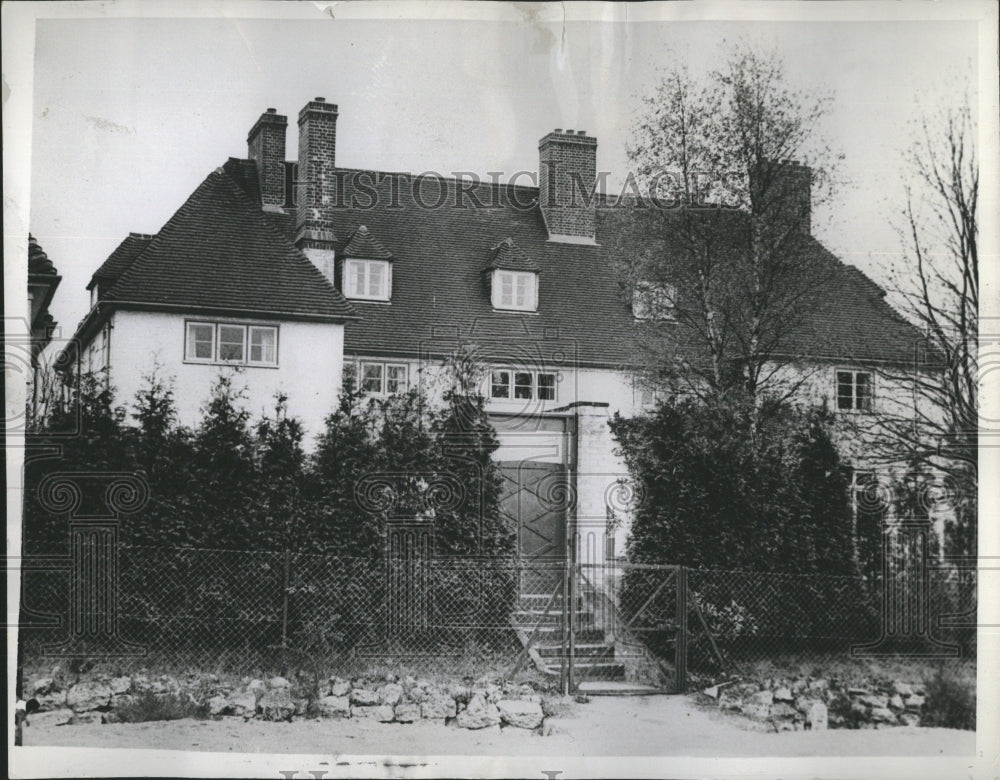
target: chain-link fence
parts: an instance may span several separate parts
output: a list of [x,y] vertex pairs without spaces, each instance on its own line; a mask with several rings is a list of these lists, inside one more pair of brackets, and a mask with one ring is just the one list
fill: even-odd
[[433,556],[418,548],[375,560],[299,553],[117,546],[104,564],[60,549],[24,559],[21,625],[22,663],[46,663],[49,657],[83,654],[79,642],[85,640],[94,656],[134,657],[143,664],[249,673],[255,669],[312,668],[332,671],[372,662],[451,674],[513,673],[527,669],[571,688],[609,681],[670,691],[683,687],[686,672],[732,673],[759,660],[783,657],[851,659],[866,654],[970,655],[975,653],[976,571],[929,567],[920,576],[900,570],[877,582],[854,577],[700,569],[652,564],[577,565]]
[[925,566],[916,572],[906,567],[894,567],[877,580],[849,576],[699,569],[662,565],[620,563],[614,566],[582,566],[582,589],[607,640],[626,657],[642,647],[675,677],[691,672],[740,674],[762,660],[808,661],[834,658],[845,661],[876,657],[937,658],[975,657],[976,571],[952,566]]

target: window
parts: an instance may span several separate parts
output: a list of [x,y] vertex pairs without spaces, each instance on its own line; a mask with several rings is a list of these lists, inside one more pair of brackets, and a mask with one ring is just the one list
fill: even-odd
[[675,305],[676,295],[676,289],[673,285],[663,284],[655,284],[648,282],[638,282],[634,290],[632,305],[634,317],[640,320],[649,320],[654,319],[672,321],[676,319]]
[[383,384],[384,364],[377,364],[366,363],[362,365],[360,388],[363,392],[381,394],[383,391]]
[[659,394],[653,389],[648,387],[638,386],[635,389],[635,398],[637,406],[644,408],[652,407],[656,405],[659,399]]
[[510,398],[511,371],[501,370],[499,371],[493,371],[491,377],[491,398],[502,399]]
[[498,309],[533,311],[537,310],[537,274],[533,272],[526,272],[495,270],[492,288],[492,305]]
[[519,399],[531,399],[533,394],[533,375],[529,372],[515,372],[514,377],[514,398]]
[[377,395],[387,395],[406,392],[408,385],[408,367],[404,364],[387,364],[375,362],[362,362],[359,377],[359,387],[362,392]]
[[555,400],[556,396],[555,391],[555,387],[556,379],[555,374],[547,373],[538,373],[537,378],[538,384],[537,388],[539,400]]
[[490,397],[494,399],[543,400],[556,400],[556,387],[557,377],[555,373],[522,371],[514,371],[507,369],[498,369],[491,372],[490,387]]
[[852,411],[871,412],[873,386],[871,373],[863,371],[853,371],[837,370],[836,378],[837,409],[841,411]]
[[390,297],[390,281],[391,275],[389,262],[382,260],[366,260],[350,259],[345,261],[344,272],[345,277],[343,286],[345,296],[349,298],[388,301]]
[[246,331],[244,326],[225,325],[219,324],[218,329],[219,351],[219,361],[244,363]]
[[407,365],[386,365],[385,393],[389,394],[404,393],[407,389]]
[[189,362],[218,363],[264,366],[277,366],[278,327],[232,323],[186,322],[185,360]]
[[276,365],[276,342],[277,330],[272,327],[250,326],[250,343],[249,364],[255,364]]
[[186,356],[188,360],[211,362],[214,358],[214,338],[215,328],[214,324],[200,323],[187,323],[187,347]]

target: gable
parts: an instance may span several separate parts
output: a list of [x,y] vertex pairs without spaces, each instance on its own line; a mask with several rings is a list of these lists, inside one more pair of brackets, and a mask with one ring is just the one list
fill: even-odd
[[106,300],[113,304],[177,310],[208,310],[293,319],[341,321],[354,315],[350,305],[290,241],[277,220],[268,219],[240,183],[243,164],[236,160],[210,174],[178,211],[130,263],[107,293]]

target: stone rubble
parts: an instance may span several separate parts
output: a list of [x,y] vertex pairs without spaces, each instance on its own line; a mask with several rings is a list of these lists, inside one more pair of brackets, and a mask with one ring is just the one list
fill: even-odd
[[877,728],[887,726],[919,726],[925,699],[922,686],[908,681],[874,682],[864,687],[844,684],[824,678],[796,678],[738,682],[732,681],[714,685],[702,691],[707,700],[713,701],[720,710],[737,712],[752,720],[769,726],[776,731],[809,729],[822,730],[829,728]]

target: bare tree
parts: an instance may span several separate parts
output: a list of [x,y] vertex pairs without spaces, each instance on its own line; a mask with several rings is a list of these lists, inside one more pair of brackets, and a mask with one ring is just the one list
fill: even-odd
[[945,486],[924,497],[925,507],[946,495],[953,515],[946,528],[946,553],[955,556],[976,555],[978,411],[978,336],[979,286],[977,217],[979,176],[973,116],[967,101],[961,106],[921,118],[914,142],[906,154],[905,205],[901,214],[900,236],[905,253],[892,269],[894,290],[905,316],[920,327],[925,337],[914,349],[914,366],[905,373],[889,369],[880,370],[883,379],[911,388],[912,403],[883,410],[876,418],[870,439],[884,461],[905,461],[915,467],[944,475]]
[[637,310],[637,337],[650,384],[715,400],[737,397],[747,401],[754,428],[763,402],[787,398],[805,377],[782,370],[800,358],[792,336],[829,270],[816,261],[810,227],[812,203],[827,193],[836,157],[818,135],[817,124],[829,108],[831,96],[801,93],[788,85],[779,59],[739,46],[724,69],[699,82],[681,68],[667,74],[653,94],[645,100],[645,111],[637,125],[629,151],[641,191],[650,195],[622,213],[621,276]]

